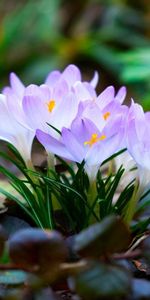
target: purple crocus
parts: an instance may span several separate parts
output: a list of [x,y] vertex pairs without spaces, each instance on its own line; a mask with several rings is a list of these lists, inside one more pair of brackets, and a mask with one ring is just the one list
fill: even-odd
[[150,182],[150,132],[149,113],[145,114],[141,105],[136,103],[132,100],[131,107],[130,105],[128,116],[127,129],[126,133],[127,149],[131,156],[135,162],[137,167],[137,175],[134,193],[128,204],[127,210],[124,218],[127,223],[130,223],[134,215],[136,208],[137,203],[144,191],[149,188]]
[[[68,65],[62,73],[56,70],[51,72],[47,77],[44,84],[40,86],[32,84],[26,87],[23,84],[17,76],[13,73],[10,74],[10,87],[3,88],[3,94],[5,94],[7,98],[7,102],[8,108],[14,116],[18,122],[30,130],[34,131],[39,128],[47,132],[52,131],[47,124],[48,123],[60,130],[64,126],[68,127],[76,116],[78,109],[78,105],[81,100],[83,100],[78,93],[76,94],[74,89],[75,89],[76,84],[80,83],[84,85],[87,92],[87,98],[93,97],[93,95],[96,96],[95,87],[97,83],[98,79],[98,75],[96,72],[91,82],[81,82],[81,74],[79,69],[74,65]],[[54,129],[52,134],[57,135]]]
[[22,107],[23,105],[23,110],[26,116],[28,126],[33,130],[40,129],[46,132],[49,132],[56,137],[59,134],[47,124],[49,124],[61,131],[62,126],[69,127],[72,121],[76,116],[78,109],[78,102],[73,92],[69,92],[65,81],[61,81],[54,89],[50,89],[47,85],[44,84],[39,87],[35,85],[31,85],[26,88],[23,100]]
[[31,149],[34,136],[32,132],[25,128],[16,121],[11,113],[8,108],[6,102],[6,96],[0,94],[0,117],[1,115],[0,122],[0,139],[6,141],[7,141],[14,145],[20,153],[24,159],[27,165],[31,160]]
[[[124,129],[126,126],[126,124],[128,112],[128,108],[126,105],[122,105],[122,101],[123,101],[126,95],[126,91],[125,87],[122,87],[118,92],[116,96],[115,97],[115,92],[113,87],[111,86],[107,88],[99,95],[99,96],[92,101],[91,100],[82,102],[79,105],[78,116],[92,120],[93,123],[98,127],[101,132],[106,125],[106,124],[113,121],[114,123],[117,118],[122,118],[122,122],[124,123]],[[125,146],[125,141],[122,137],[122,143],[121,147],[124,148]]]
[[26,118],[22,109],[22,101],[25,89],[25,87],[24,85],[16,74],[12,72],[10,75],[9,80],[10,78],[10,86],[5,87],[2,91],[2,92],[6,97],[6,104],[8,108],[9,112],[10,110],[12,115],[13,113],[14,118],[22,124],[24,124],[26,119]]
[[132,102],[131,106],[129,110],[127,132],[127,148],[130,154],[136,163],[136,164],[138,168],[138,174],[140,186],[139,189],[139,194],[141,194],[144,190],[148,188],[150,184],[150,112],[144,113],[142,106],[136,103],[132,100]]
[[150,170],[150,124],[148,120],[148,115],[145,114],[143,110],[142,106],[136,103],[132,100],[132,102],[131,106],[129,110],[128,120],[127,131],[127,147],[130,154],[139,166],[143,167]]
[[[78,68],[74,65],[68,65],[62,73],[56,70],[51,72],[46,79],[45,83],[40,86],[34,85],[32,84],[26,87],[24,85],[14,72],[10,74],[10,86],[3,88],[3,95],[5,95],[5,105],[9,113],[11,112],[11,119],[13,123],[17,122],[14,127],[12,125],[12,131],[8,125],[7,131],[11,136],[13,129],[14,131],[13,136],[15,136],[16,144],[14,140],[10,141],[23,153],[21,148],[18,143],[20,135],[19,133],[17,138],[16,134],[20,128],[29,136],[29,149],[31,145],[35,134],[35,130],[38,128],[50,133],[56,137],[59,134],[46,123],[49,123],[60,131],[63,126],[69,127],[72,121],[76,116],[78,109],[79,98],[75,94],[73,89],[76,83],[81,82],[81,74]],[[84,82],[84,85],[87,86],[88,93],[88,97],[90,97],[90,93],[96,94],[94,89],[98,80],[98,75],[96,72],[91,82],[92,83]],[[6,129],[1,137],[6,140]],[[24,142],[20,140],[20,142],[23,146]]]
[[[72,64],[71,64],[67,66],[62,73],[58,70],[53,71],[49,73],[45,81],[45,85],[46,83],[49,87],[53,87],[60,81],[65,81],[70,89],[78,82],[83,82],[81,73],[78,67]],[[90,82],[89,83],[93,88],[95,88],[98,82],[99,77],[97,72],[95,72],[94,76]],[[88,86],[88,83],[89,82],[84,82],[85,86]]]
[[80,163],[85,159],[85,168],[90,178],[91,179],[95,178],[99,167],[103,161],[113,154],[119,149],[121,141],[124,131],[122,122],[122,118],[117,118],[115,122],[109,122],[103,129],[101,132],[96,125],[90,120],[85,118],[84,119],[77,117],[72,123],[70,129],[64,127],[62,130],[61,135],[59,140],[47,134],[40,130],[37,130],[36,135],[39,141],[43,144],[47,151],[55,154],[69,160]]
[[24,96],[22,101],[22,105],[23,111],[26,117],[26,121],[27,125],[33,130],[40,129],[48,133],[51,133],[54,137],[58,136],[58,133],[47,124],[49,124],[56,128],[57,130],[61,131],[62,127],[69,127],[76,116],[78,111],[78,106],[80,102],[85,100],[80,92],[76,92],[76,87],[78,84],[82,86],[83,85],[86,92],[86,100],[96,96],[96,93],[94,87],[96,85],[98,78],[97,73],[95,73],[94,77],[90,83],[86,82],[81,82],[81,74],[78,68],[74,65],[69,65],[61,74],[60,71],[54,71],[49,74],[44,84],[40,86],[34,85],[30,85],[25,89]]

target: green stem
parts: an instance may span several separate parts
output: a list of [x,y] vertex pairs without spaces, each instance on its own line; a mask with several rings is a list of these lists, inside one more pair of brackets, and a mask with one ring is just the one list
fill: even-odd
[[[47,176],[51,178],[54,178],[55,179],[52,172],[50,171],[55,171],[55,158],[54,154],[53,154],[49,152],[46,154],[48,155],[47,158],[48,169],[47,170]],[[55,195],[52,192],[51,199],[51,208],[52,206],[54,210],[59,209],[61,209],[61,207]]]
[[[46,225],[48,220],[47,219],[47,212],[45,208],[44,200],[44,196],[40,187],[36,187],[36,189],[32,189],[35,200],[38,206],[38,207],[35,211],[36,218],[40,227],[43,229],[44,228],[48,226]],[[35,185],[39,185],[39,180],[37,176],[33,176],[35,175],[31,172],[29,172],[29,176],[33,183],[35,183]],[[31,160],[28,160],[26,163],[27,169],[30,171],[34,171],[35,173],[35,169],[33,165]],[[32,207],[32,204],[31,205]]]
[[130,224],[134,216],[136,209],[137,204],[140,196],[140,192],[139,183],[137,179],[136,180],[134,189],[131,199],[130,198],[129,202],[127,206],[124,218],[124,221],[128,224]]
[[[96,180],[91,180],[90,183],[89,189],[87,195],[87,201],[90,208],[91,208],[89,212],[89,207],[88,210],[88,219],[90,220],[90,224],[93,223],[99,219],[100,209],[99,202],[98,204],[96,200],[97,194]],[[93,214],[94,211],[95,217]]]
[[49,152],[46,154],[48,155],[47,158],[48,169],[50,169],[54,171],[55,169],[55,158],[54,154],[53,154]]
[[[29,160],[26,162],[27,170],[32,171],[36,172],[34,171],[36,171],[33,164],[31,160]],[[29,172],[29,176],[31,179],[35,184],[39,182],[38,178],[36,177],[38,176],[33,176],[35,175],[31,172]]]

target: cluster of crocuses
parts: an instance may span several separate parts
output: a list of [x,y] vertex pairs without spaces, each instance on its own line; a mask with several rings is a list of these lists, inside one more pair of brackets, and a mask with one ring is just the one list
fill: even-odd
[[32,83],[26,87],[14,73],[10,73],[10,86],[3,89],[0,98],[0,138],[13,144],[18,150],[25,160],[27,165],[31,160],[31,153],[32,143],[35,136],[45,148],[48,153],[55,154],[67,160],[80,163],[85,160],[85,169],[88,174],[90,179],[94,179],[101,164],[106,159],[125,147],[136,163],[139,168],[146,171],[150,169],[150,112],[144,113],[142,107],[132,100],[130,107],[123,104],[126,94],[126,88],[122,86],[116,94],[113,86],[109,86],[98,96],[95,89],[98,81],[98,75],[96,71],[93,79],[89,82],[82,81],[80,70],[74,65],[68,65],[62,73],[56,70],[49,73],[44,83],[39,86]]

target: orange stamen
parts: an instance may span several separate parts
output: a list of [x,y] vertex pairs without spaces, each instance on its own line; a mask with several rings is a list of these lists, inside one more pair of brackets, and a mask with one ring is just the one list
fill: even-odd
[[99,141],[103,140],[107,137],[104,135],[103,135],[99,137],[98,138],[98,134],[94,133],[94,135],[93,133],[89,141],[85,141],[84,144],[85,145],[89,145],[91,148],[91,146]]
[[53,100],[51,100],[47,103],[47,107],[49,112],[52,112],[55,106],[56,105],[55,100],[51,99]]
[[109,118],[110,114],[110,112],[107,112],[103,114],[103,117],[105,121]]

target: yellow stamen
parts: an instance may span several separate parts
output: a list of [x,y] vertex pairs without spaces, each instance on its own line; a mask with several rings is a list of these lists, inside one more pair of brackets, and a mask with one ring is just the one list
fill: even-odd
[[107,112],[103,114],[103,117],[105,121],[107,120],[110,115],[110,112]]
[[53,100],[51,100],[47,103],[47,107],[49,112],[52,112],[55,106],[56,105],[55,100],[51,99]]
[[102,136],[98,137],[98,134],[94,133],[94,135],[93,133],[89,141],[85,141],[84,144],[85,145],[89,145],[90,147],[97,142],[105,139],[107,137],[104,135],[100,135]]

